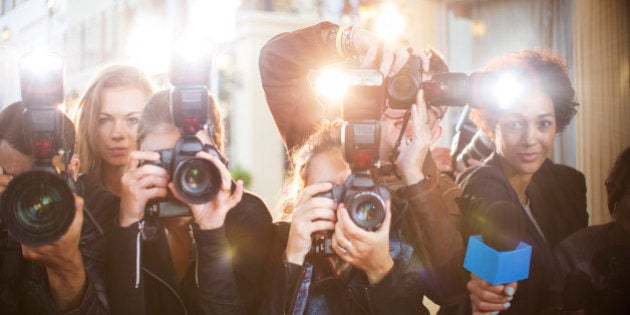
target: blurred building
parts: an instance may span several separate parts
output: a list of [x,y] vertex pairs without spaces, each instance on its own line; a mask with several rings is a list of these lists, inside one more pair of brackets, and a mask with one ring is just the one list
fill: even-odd
[[[613,160],[630,142],[629,48],[628,1],[512,0],[176,0],[0,0],[0,107],[20,99],[17,72],[17,59],[23,51],[46,46],[64,54],[66,62],[66,90],[69,95],[77,96],[97,69],[108,63],[121,62],[139,66],[151,74],[160,86],[167,87],[167,60],[172,36],[187,27],[196,29],[215,42],[216,63],[211,78],[211,90],[219,99],[228,124],[228,155],[231,159],[231,166],[251,175],[250,190],[261,195],[270,207],[274,206],[281,188],[286,161],[285,151],[266,105],[258,71],[258,52],[262,45],[276,34],[312,24],[324,19],[344,24],[361,23],[365,27],[372,25],[379,14],[385,12],[384,2],[393,7],[393,15],[381,24],[388,27],[400,25],[402,32],[397,38],[413,47],[424,48],[429,45],[442,52],[452,71],[472,72],[489,60],[505,52],[530,48],[548,48],[565,56],[581,104],[577,119],[559,138],[553,155],[556,161],[575,166],[588,176],[590,223],[601,223],[609,220],[603,188],[603,180]],[[439,145],[448,146],[459,111],[453,108],[443,122],[444,134]]]

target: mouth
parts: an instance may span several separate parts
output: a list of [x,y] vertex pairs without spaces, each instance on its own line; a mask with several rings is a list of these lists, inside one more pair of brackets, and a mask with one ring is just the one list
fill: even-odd
[[519,153],[518,156],[525,162],[532,162],[536,160],[540,155],[540,153]]
[[123,147],[117,147],[113,148],[109,148],[108,151],[113,154],[113,155],[118,156],[126,155],[128,151],[128,149]]

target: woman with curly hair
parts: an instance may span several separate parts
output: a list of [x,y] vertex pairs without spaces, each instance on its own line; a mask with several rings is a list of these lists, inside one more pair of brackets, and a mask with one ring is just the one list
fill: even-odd
[[485,217],[483,208],[496,202],[508,202],[516,206],[504,211],[519,211],[507,215],[513,217],[522,216],[523,220],[515,220],[509,223],[519,225],[502,229],[509,231],[522,231],[516,238],[532,246],[531,268],[529,278],[518,282],[518,293],[515,283],[493,286],[473,274],[468,284],[473,313],[506,311],[515,314],[537,314],[553,302],[548,299],[556,289],[551,285],[557,270],[552,251],[562,239],[587,225],[585,178],[583,174],[569,167],[555,164],[547,158],[552,150],[555,136],[566,127],[576,112],[577,103],[573,102],[574,94],[563,59],[546,51],[524,51],[504,56],[491,62],[484,70],[498,73],[499,77],[509,75],[514,77],[521,92],[510,101],[500,100],[495,105],[473,109],[471,115],[474,122],[492,141],[495,147],[493,154],[479,167],[468,170],[457,179],[466,194],[480,198],[482,207],[465,210],[465,235],[481,234],[491,228],[485,223],[492,218]]

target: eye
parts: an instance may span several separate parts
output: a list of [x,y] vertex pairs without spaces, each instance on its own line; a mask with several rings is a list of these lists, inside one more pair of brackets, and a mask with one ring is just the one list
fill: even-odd
[[517,130],[521,129],[525,126],[525,122],[520,120],[513,120],[515,121],[510,121],[506,123],[506,127],[509,129],[513,130]]
[[128,125],[134,125],[138,124],[139,120],[137,117],[132,117],[127,120]]
[[107,117],[100,117],[98,120],[98,124],[101,125],[108,123],[111,120]]
[[543,128],[547,128],[552,126],[554,122],[550,120],[544,120],[539,122],[539,127]]

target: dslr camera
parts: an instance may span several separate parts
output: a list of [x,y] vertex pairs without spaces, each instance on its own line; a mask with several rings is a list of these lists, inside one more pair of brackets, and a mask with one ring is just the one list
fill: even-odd
[[[209,111],[209,93],[207,87],[212,60],[208,53],[191,58],[176,51],[172,57],[169,78],[171,83],[174,87],[171,91],[171,113],[175,124],[179,129],[182,135],[174,149],[156,151],[161,155],[159,160],[144,163],[159,166],[167,170],[176,190],[185,201],[191,204],[204,204],[214,199],[221,188],[221,172],[212,162],[195,156],[197,152],[204,151],[216,156],[227,166],[227,161],[220,153],[214,144],[203,144],[196,136],[197,132],[204,130],[213,133],[212,128],[206,128]],[[152,201],[148,204],[146,212],[150,215],[159,217],[190,216],[190,209],[169,193],[166,198]]]
[[[386,186],[375,183],[369,172],[378,160],[378,156],[380,144],[380,128],[379,121],[385,105],[382,89],[382,78],[378,72],[375,73],[371,70],[354,70],[355,77],[350,77],[350,83],[342,104],[342,115],[345,122],[342,128],[342,138],[344,157],[350,165],[352,173],[343,185],[335,185],[332,190],[316,196],[331,198],[337,203],[344,203],[353,222],[362,229],[369,231],[376,231],[382,224],[386,215],[386,202],[392,198]],[[312,234],[312,246],[311,253],[318,255],[330,255],[334,254],[331,241],[332,231],[325,231]]]
[[24,135],[26,141],[30,146],[35,162],[31,169],[16,176],[8,185],[0,202],[0,217],[9,234],[19,243],[31,246],[40,246],[54,243],[64,235],[73,221],[75,213],[75,206],[73,193],[74,183],[71,176],[66,172],[58,172],[52,163],[53,158],[64,151],[66,168],[72,155],[74,143],[74,129],[70,120],[56,107],[64,101],[63,72],[63,62],[61,56],[51,53],[28,53],[20,59],[20,71],[21,93],[25,108],[23,113]]

